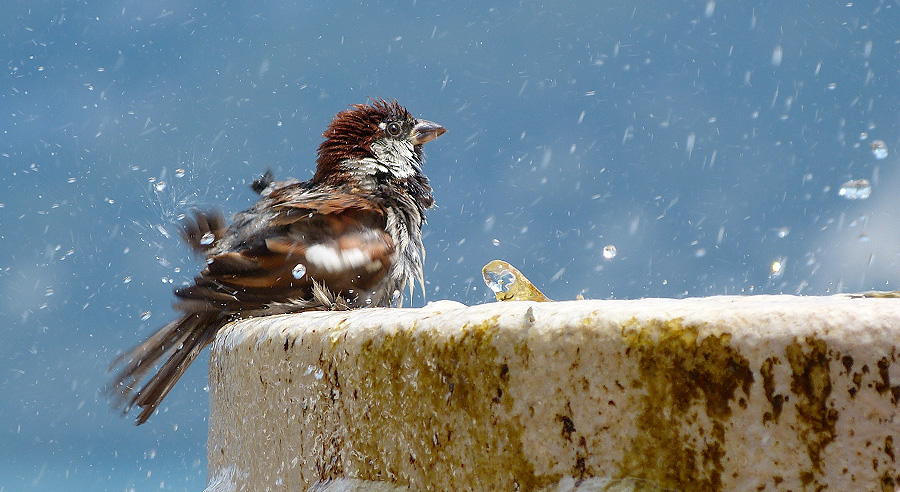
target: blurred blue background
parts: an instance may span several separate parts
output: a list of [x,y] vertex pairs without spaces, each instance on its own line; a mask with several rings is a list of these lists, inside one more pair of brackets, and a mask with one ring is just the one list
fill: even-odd
[[[247,184],[271,166],[279,177],[310,177],[321,132],[336,112],[372,97],[396,98],[417,115],[441,123],[451,131],[427,146],[427,167],[438,203],[426,228],[428,298],[480,303],[494,300],[479,276],[483,264],[498,257],[516,265],[552,298],[628,298],[774,293],[817,295],[871,289],[897,289],[900,276],[900,111],[900,6],[895,2],[603,2],[509,3],[501,7],[422,0],[327,8],[288,1],[8,2],[0,19],[3,71],[0,86],[0,317],[0,490],[202,490],[206,479],[207,353],[198,360],[149,423],[139,428],[110,410],[100,391],[110,359],[173,317],[171,290],[192,278],[201,265],[178,240],[178,217],[193,207],[218,205],[230,214],[248,207],[255,197]],[[868,179],[872,196],[851,201],[839,192],[845,181]],[[883,141],[889,155],[881,160],[871,152],[874,140]],[[615,245],[617,256],[604,259],[605,246]]]

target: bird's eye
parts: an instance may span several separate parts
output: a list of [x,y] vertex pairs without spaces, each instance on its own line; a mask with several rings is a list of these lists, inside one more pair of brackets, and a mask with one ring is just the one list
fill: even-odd
[[388,133],[392,136],[398,136],[401,132],[401,128],[402,130],[401,124],[397,122],[391,122],[387,125],[386,129]]

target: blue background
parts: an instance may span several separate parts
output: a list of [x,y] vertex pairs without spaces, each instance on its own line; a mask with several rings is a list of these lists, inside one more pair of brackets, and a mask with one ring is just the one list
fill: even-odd
[[[900,8],[895,2],[603,2],[507,3],[499,7],[423,0],[328,8],[287,1],[7,2],[0,24],[0,319],[0,490],[201,490],[206,482],[207,354],[198,360],[147,425],[139,427],[111,412],[101,392],[109,360],[173,317],[171,289],[189,280],[201,267],[177,237],[178,216],[197,206],[218,205],[232,214],[255,200],[247,184],[271,166],[279,177],[310,177],[321,132],[336,112],[370,97],[396,98],[416,115],[442,123],[450,132],[428,145],[427,170],[438,202],[426,228],[428,298],[478,303],[493,301],[480,277],[480,267],[497,257],[515,264],[552,298],[625,298],[777,293],[818,295],[869,289],[897,289],[900,272],[899,188]],[[837,194],[842,182],[863,177],[872,181],[872,197],[851,202]],[[886,142],[890,155],[878,161],[869,148],[875,138]],[[608,261],[600,254],[607,244],[615,245],[619,255]]]

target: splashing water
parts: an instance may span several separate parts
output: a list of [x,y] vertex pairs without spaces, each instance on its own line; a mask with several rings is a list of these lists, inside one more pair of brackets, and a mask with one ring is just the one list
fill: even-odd
[[482,271],[484,282],[493,292],[498,301],[521,301],[525,300],[543,302],[551,301],[520,272],[507,262],[500,260],[494,260],[483,267]]
[[496,270],[486,271],[483,273],[488,287],[495,293],[507,293],[515,283],[516,280],[514,275],[509,270],[501,268]]
[[292,270],[292,274],[294,278],[299,279],[303,277],[303,276],[306,272],[306,267],[302,263],[298,263]]

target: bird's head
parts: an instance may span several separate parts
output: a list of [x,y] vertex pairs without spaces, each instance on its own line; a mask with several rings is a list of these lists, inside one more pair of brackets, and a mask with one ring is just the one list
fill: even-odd
[[445,128],[433,122],[416,118],[395,101],[372,100],[371,104],[359,104],[337,114],[323,134],[325,141],[319,146],[316,172],[313,181],[339,183],[352,179],[364,186],[377,186],[381,184],[424,177],[421,167],[423,160],[422,146],[445,132]]

